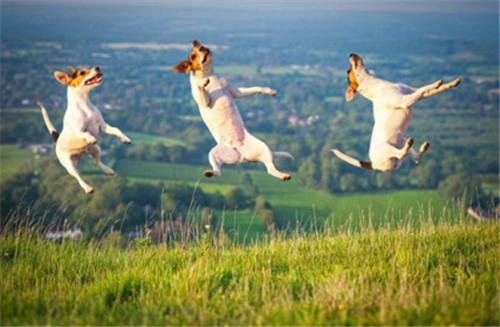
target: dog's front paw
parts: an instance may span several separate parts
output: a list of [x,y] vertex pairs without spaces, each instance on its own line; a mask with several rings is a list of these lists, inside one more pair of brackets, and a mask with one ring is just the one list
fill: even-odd
[[269,88],[265,88],[263,89],[263,93],[264,95],[275,96],[277,93],[277,91],[273,89]]

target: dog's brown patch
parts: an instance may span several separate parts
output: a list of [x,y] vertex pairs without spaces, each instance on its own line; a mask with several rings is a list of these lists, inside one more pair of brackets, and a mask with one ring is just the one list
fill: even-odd
[[172,69],[174,72],[187,74],[187,73],[201,69],[203,65],[210,56],[210,50],[202,45],[196,40],[192,40],[193,48],[189,54],[188,59],[181,62],[174,66]]
[[360,166],[365,169],[369,169],[369,170],[373,169],[372,164],[371,162],[359,161],[360,162]]
[[90,70],[86,69],[76,70],[72,67],[70,66],[68,67],[72,73],[71,75],[63,72],[57,71],[54,74],[55,78],[61,83],[72,87],[76,87],[80,85],[86,77],[90,74]]
[[179,63],[172,68],[173,71],[177,73],[181,73],[185,74],[189,73],[192,69],[191,68],[191,64],[187,61],[186,60]]
[[347,102],[351,101],[354,97],[356,92],[359,85],[353,70],[352,64],[351,64],[349,69],[347,72],[348,85],[346,90],[345,93],[345,98]]
[[213,176],[214,175],[212,171],[208,170],[205,170],[203,173],[204,176],[209,178]]
[[195,71],[200,69],[202,65],[202,61],[200,56],[196,47],[194,47],[188,56],[188,60],[185,60],[181,62],[172,68],[173,71],[178,73],[182,73],[186,74],[192,71]]
[[51,133],[52,139],[53,137],[54,142],[57,142],[58,138],[60,134],[56,131],[52,131]]

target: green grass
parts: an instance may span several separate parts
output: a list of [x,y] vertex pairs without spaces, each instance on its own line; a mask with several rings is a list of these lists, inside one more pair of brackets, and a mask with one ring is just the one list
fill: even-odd
[[160,136],[137,132],[133,132],[127,131],[129,132],[125,132],[133,141],[135,143],[161,143],[165,145],[166,146],[185,146],[185,143],[180,140],[177,139]]
[[214,213],[219,220],[218,224],[218,228],[223,228],[224,232],[227,234],[228,238],[238,244],[249,244],[263,239],[268,236],[267,230],[259,215],[252,211],[246,210],[216,210]]
[[498,197],[500,196],[499,184],[483,183],[482,186],[483,190],[487,193],[491,193],[493,196]]
[[35,154],[31,150],[22,148],[17,145],[9,144],[2,144],[0,147],[0,181],[2,181],[8,176],[15,173],[19,172],[22,168],[24,164],[35,159]]
[[[429,211],[433,214],[439,214],[447,205],[447,201],[434,191],[416,190],[393,191],[364,194],[352,194],[334,195],[320,192],[301,186],[295,175],[290,181],[284,182],[272,177],[263,170],[247,170],[258,187],[262,196],[268,200],[283,220],[285,225],[288,221],[293,228],[297,220],[304,224],[321,223],[326,220],[332,220],[340,223],[352,214],[357,222],[359,217],[370,218],[373,224],[380,225],[381,217],[391,216],[394,224],[411,220],[422,210]],[[205,193],[213,193],[217,191],[225,195],[231,187],[240,186],[240,174],[242,168],[223,167],[221,177],[208,179],[203,177],[201,172],[209,166],[199,166],[128,160],[118,160],[114,166],[117,172],[123,175],[136,180],[155,182],[182,181],[195,185],[196,183]],[[354,212],[353,207],[357,208]]]
[[[0,266],[2,273],[0,286],[2,325],[254,325],[258,326],[379,325],[499,325],[498,248],[500,231],[499,224],[468,223],[462,215],[458,224],[428,223],[416,229],[407,227],[360,232],[347,231],[335,235],[326,230],[313,237],[299,233],[287,240],[279,238],[254,243],[248,246],[236,246],[216,237],[213,244],[206,235],[194,243],[156,246],[141,242],[123,248],[115,246],[111,239],[100,242],[65,242],[57,244],[24,232],[0,236]],[[430,221],[422,212],[422,221]]]

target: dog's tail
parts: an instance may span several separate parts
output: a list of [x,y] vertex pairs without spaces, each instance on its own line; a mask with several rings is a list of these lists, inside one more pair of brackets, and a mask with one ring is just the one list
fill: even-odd
[[39,107],[40,106],[43,118],[46,125],[51,135],[54,140],[54,142],[57,142],[57,140],[60,134],[57,131],[53,125],[50,119],[46,110],[43,105],[39,102],[38,103]]
[[354,166],[370,170],[373,169],[372,164],[371,162],[361,161],[353,158],[343,153],[337,149],[332,149],[332,151],[336,156]]
[[278,151],[276,152],[272,152],[273,158],[288,158],[294,160],[296,159],[290,153],[282,151]]

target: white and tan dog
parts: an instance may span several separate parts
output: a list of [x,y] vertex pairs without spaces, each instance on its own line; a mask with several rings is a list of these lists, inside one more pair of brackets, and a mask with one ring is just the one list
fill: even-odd
[[77,166],[79,160],[90,155],[94,158],[95,163],[108,175],[114,175],[115,173],[112,169],[104,165],[100,160],[100,154],[101,150],[97,144],[97,138],[100,131],[109,134],[117,136],[123,143],[130,144],[131,140],[121,131],[117,128],[111,126],[106,123],[97,107],[90,102],[89,95],[90,91],[95,87],[101,84],[102,80],[102,74],[99,68],[85,69],[76,70],[70,66],[71,74],[57,71],[54,74],[56,79],[61,83],[67,85],[67,108],[64,116],[62,133],[58,133],[51,122],[45,108],[39,103],[45,123],[56,143],[56,154],[61,164],[68,172],[72,176],[76,178],[80,185],[88,195],[95,190],[85,182],[78,173]]
[[225,79],[214,74],[212,63],[212,54],[210,50],[202,45],[198,41],[192,40],[193,48],[189,55],[187,60],[181,62],[173,67],[173,71],[179,73],[190,73],[190,80],[192,95],[198,106],[202,118],[215,140],[217,144],[209,153],[209,159],[212,169],[204,171],[204,177],[221,176],[221,164],[233,164],[256,161],[261,161],[266,166],[268,174],[283,180],[289,180],[291,176],[277,170],[273,163],[273,157],[287,157],[293,159],[292,155],[286,152],[272,152],[266,144],[252,135],[246,130],[234,99],[240,98],[259,93],[272,96],[276,94],[275,90],[263,87],[236,88],[229,84]]
[[400,168],[403,158],[408,154],[417,164],[429,146],[428,142],[423,143],[418,152],[412,149],[413,138],[404,139],[404,135],[409,125],[411,117],[413,104],[421,99],[433,96],[456,86],[461,82],[459,78],[449,83],[445,84],[440,80],[432,84],[416,89],[404,84],[397,84],[373,77],[366,69],[361,58],[355,54],[350,54],[350,67],[347,73],[349,84],[345,93],[346,102],[352,101],[357,91],[373,103],[374,125],[371,138],[369,153],[370,162],[366,162],[355,159],[335,149],[332,150],[335,155],[354,166],[383,171],[391,171]]

